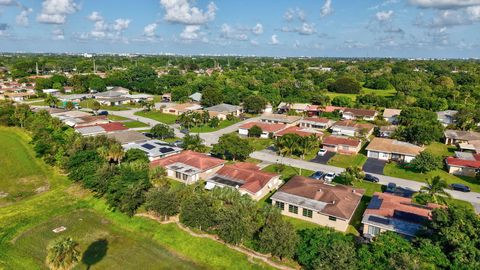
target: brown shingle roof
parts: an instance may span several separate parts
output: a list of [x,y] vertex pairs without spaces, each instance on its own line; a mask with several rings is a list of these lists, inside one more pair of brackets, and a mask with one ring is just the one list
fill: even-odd
[[327,204],[320,212],[324,214],[346,219],[350,219],[355,211],[365,191],[365,190],[342,185],[334,185],[326,184],[322,181],[316,180],[301,176],[295,176],[279,189],[279,191],[289,194],[325,203]]
[[367,116],[371,117],[375,116],[377,112],[375,110],[359,109],[350,108],[346,108],[343,112],[344,114],[346,113],[350,113],[356,116],[360,116],[362,117]]
[[424,150],[424,148],[411,144],[412,143],[403,142],[391,139],[383,138],[374,138],[367,147],[366,150],[383,152],[390,153],[395,153],[408,155],[415,156]]
[[442,206],[436,204],[430,203],[426,206],[422,206],[413,204],[411,199],[398,196],[391,194],[385,193],[375,192],[373,197],[377,197],[381,202],[380,205],[373,208],[367,208],[363,215],[377,215],[390,218],[394,216],[395,211],[400,211],[413,214],[427,218],[431,218],[431,212],[434,208],[438,208]]
[[172,164],[177,163],[182,163],[198,169],[204,171],[222,165],[227,161],[209,156],[205,154],[196,152],[189,150],[187,150],[180,153],[164,158],[151,162],[151,166],[158,166],[165,167]]
[[244,124],[239,127],[241,129],[249,129],[253,127],[253,126],[257,126],[261,128],[263,130],[262,131],[270,133],[273,132],[277,132],[287,127],[286,126],[285,124],[278,124],[259,122],[250,122]]
[[346,145],[354,147],[358,147],[362,140],[349,138],[348,137],[338,136],[329,136],[325,138],[324,137],[323,144],[330,145]]
[[322,137],[324,133],[316,131],[312,129],[307,129],[295,126],[291,126],[293,127],[289,127],[280,131],[275,134],[277,136],[282,136],[288,134],[296,134],[302,137],[307,137],[313,135],[317,136],[318,137]]
[[216,175],[220,175],[226,177],[240,180],[244,182],[239,188],[244,189],[254,194],[262,189],[272,178],[280,176],[278,174],[270,173],[262,171],[260,169],[256,164],[250,163],[236,163],[238,164],[226,165],[218,171],[217,171]]

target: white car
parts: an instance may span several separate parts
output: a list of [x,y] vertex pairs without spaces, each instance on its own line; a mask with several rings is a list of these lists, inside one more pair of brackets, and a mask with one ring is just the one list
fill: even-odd
[[322,148],[322,149],[319,150],[317,154],[319,156],[324,156],[327,152],[327,150]]
[[325,182],[332,182],[333,180],[336,176],[336,174],[332,172],[328,172],[324,177]]

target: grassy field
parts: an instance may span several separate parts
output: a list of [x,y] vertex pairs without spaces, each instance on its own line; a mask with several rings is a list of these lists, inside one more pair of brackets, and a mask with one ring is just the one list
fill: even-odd
[[480,182],[473,178],[462,176],[457,176],[450,174],[442,169],[437,169],[433,171],[426,173],[421,173],[414,171],[399,164],[393,162],[387,164],[384,169],[384,175],[402,178],[420,182],[426,182],[426,180],[431,178],[435,176],[439,176],[443,179],[447,181],[448,184],[457,183],[468,185],[474,192],[480,192]]
[[[129,110],[130,108],[131,107],[126,105],[112,106],[107,106],[103,105],[100,107],[102,111],[103,110],[116,111]],[[80,102],[80,106],[84,108],[92,108],[92,105],[95,100],[96,99],[87,99]]]
[[[362,87],[362,89],[359,94],[374,94],[379,96],[383,96],[387,97],[392,96],[396,94],[396,90],[392,88],[390,89],[378,90]],[[331,92],[327,92],[327,95],[332,99],[337,96],[343,96],[351,98],[354,102],[356,100],[357,94],[348,94]]]
[[155,111],[140,111],[135,113],[135,115],[136,115],[148,118],[167,124],[173,124],[176,122],[177,118],[177,115],[167,114]]
[[199,127],[194,127],[189,130],[192,133],[204,133],[216,131],[227,127],[239,122],[241,120],[237,118],[233,119],[235,120],[226,120],[220,121],[219,125],[216,127],[211,127],[207,124],[208,125],[197,126]]
[[300,169],[294,167],[288,166],[283,166],[276,164],[272,164],[262,169],[263,171],[281,174],[281,179],[284,180],[288,180],[292,177],[296,175],[300,175],[308,177],[314,173],[313,171],[302,169],[300,174]]
[[131,120],[128,118],[116,115],[113,115],[111,114],[107,116],[108,119],[112,121],[120,121]]
[[437,142],[433,142],[425,148],[425,150],[437,156],[444,157],[451,156],[453,155],[455,150],[456,150],[456,147],[451,145],[447,145],[443,143]]
[[[33,156],[31,146],[27,144],[28,136],[19,130],[12,128],[1,128],[0,133],[0,142],[4,152],[8,147],[8,155],[0,155],[0,170],[3,186],[19,188],[15,181],[7,182],[3,180],[34,176],[49,182],[49,190],[0,207],[0,269],[46,269],[44,263],[47,245],[61,234],[71,236],[81,244],[79,248],[82,253],[82,261],[75,269],[88,269],[89,264],[95,269],[179,269],[272,269],[265,265],[249,259],[244,255],[210,239],[192,237],[174,224],[162,225],[149,219],[137,217],[130,218],[118,212],[112,212],[105,203],[80,187],[74,185],[64,176],[60,175]],[[59,234],[54,234],[51,230],[64,225],[68,230]],[[15,170],[4,170],[7,166],[15,168]],[[94,255],[91,250],[97,251]]]
[[273,144],[273,140],[271,139],[253,138],[249,137],[251,138],[247,138],[250,144],[254,149],[256,151],[264,150],[265,149]]
[[145,127],[149,127],[149,125],[145,123],[138,121],[132,120],[134,121],[127,121],[123,122],[124,125],[129,128],[136,128]]
[[48,190],[49,183],[47,178],[50,173],[47,166],[41,161],[35,158],[35,154],[32,150],[29,144],[30,139],[28,135],[20,129],[12,128],[6,128],[0,127],[0,147],[1,151],[0,158],[0,206],[9,202],[13,202],[31,196],[44,190]]
[[328,165],[336,166],[337,167],[346,168],[352,166],[359,167],[361,168],[367,159],[366,155],[361,154],[353,155],[348,155],[336,154],[328,161]]

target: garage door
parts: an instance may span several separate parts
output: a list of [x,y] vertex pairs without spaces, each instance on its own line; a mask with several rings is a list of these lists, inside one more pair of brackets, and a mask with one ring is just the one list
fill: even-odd
[[372,158],[379,159],[379,152],[369,151],[368,153],[368,157]]

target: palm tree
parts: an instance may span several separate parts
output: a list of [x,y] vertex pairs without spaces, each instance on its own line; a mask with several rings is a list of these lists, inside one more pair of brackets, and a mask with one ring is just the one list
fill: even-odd
[[[301,152],[301,156],[302,160],[305,160],[305,156],[313,149],[316,149],[318,146],[318,138],[315,136],[317,135],[310,135],[312,136],[303,137],[297,142],[298,146],[298,150]],[[302,172],[302,168],[300,168],[299,173],[300,171],[300,176]]]
[[53,270],[65,270],[72,269],[79,260],[80,253],[77,249],[78,245],[79,244],[69,237],[64,237],[55,241],[48,249],[48,253],[47,257],[46,262],[49,268]]
[[98,101],[94,100],[91,105],[91,109],[95,112],[96,115],[99,109],[100,111],[101,105]]
[[125,154],[123,149],[121,145],[117,143],[114,144],[109,147],[108,152],[109,159],[119,164],[124,155]]
[[281,155],[285,157],[285,156],[289,156],[293,154],[298,148],[298,135],[292,134],[286,134],[276,140],[275,145]]
[[434,203],[446,203],[446,198],[450,198],[452,196],[447,192],[445,190],[448,186],[447,182],[439,176],[436,176],[431,179],[427,180],[427,186],[422,187],[420,191],[425,191],[430,197]]
[[56,107],[56,106],[59,101],[60,100],[56,97],[50,94],[49,94],[45,97],[44,102],[46,103],[51,107]]

